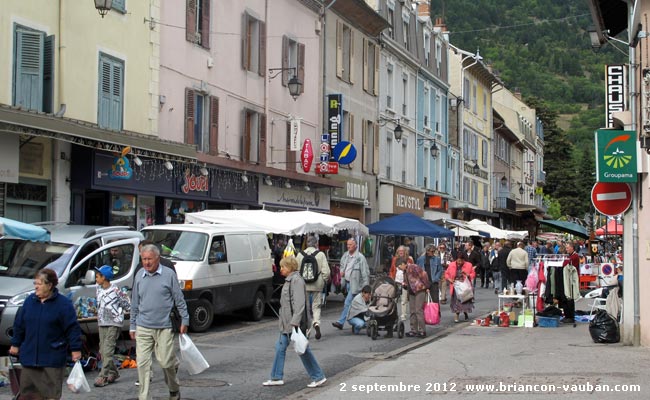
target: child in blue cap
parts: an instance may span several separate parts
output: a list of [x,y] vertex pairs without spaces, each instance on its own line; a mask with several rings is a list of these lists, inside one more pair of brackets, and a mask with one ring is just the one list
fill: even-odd
[[111,283],[111,281],[114,275],[112,266],[106,265],[96,269],[96,279],[97,287],[96,291],[97,303],[97,309],[100,345],[100,351],[102,358],[102,368],[94,383],[95,387],[102,387],[114,382],[120,377],[113,359],[117,339],[119,336],[124,320],[124,312],[130,309],[130,305],[129,298],[118,287]]

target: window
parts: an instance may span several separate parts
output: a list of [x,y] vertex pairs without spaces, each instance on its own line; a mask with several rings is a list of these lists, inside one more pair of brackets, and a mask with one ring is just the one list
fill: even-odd
[[54,48],[54,36],[45,36],[44,32],[33,30],[17,24],[14,29],[14,54],[13,77],[13,105],[32,110],[53,113],[53,84],[54,64],[53,60]]
[[467,178],[463,178],[463,182],[462,191],[463,189],[462,197],[462,201],[467,202],[469,201],[470,195],[470,186],[469,179]]
[[487,167],[488,165],[488,144],[487,140],[483,139],[481,140],[482,152],[482,165],[483,167]]
[[387,84],[386,91],[387,91],[386,106],[389,109],[393,109],[393,101],[394,95],[393,90],[394,82],[393,65],[388,63],[387,68],[387,81],[386,86]]
[[363,86],[365,91],[376,96],[379,91],[379,53],[380,55],[379,47],[371,41],[364,38],[364,52],[363,56],[364,60],[363,71]]
[[424,128],[430,129],[430,125],[429,116],[431,110],[430,105],[430,92],[428,87],[425,87],[423,93],[423,101],[424,105],[423,110],[423,122]]
[[402,163],[401,182],[406,184],[406,177],[407,173],[406,169],[407,165],[407,148],[406,141],[403,141],[402,144],[402,159],[401,157]]
[[402,98],[403,102],[402,107],[402,115],[407,116],[408,110],[407,106],[408,94],[408,75],[403,73],[402,78],[403,83],[402,88]]
[[431,40],[431,36],[430,32],[426,31],[424,33],[424,49],[425,65],[428,66],[430,65],[430,58]]
[[258,164],[265,164],[266,160],[266,116],[250,109],[245,109],[243,113],[244,115],[244,130],[243,135],[242,158],[243,161],[252,162]]
[[375,130],[376,129],[375,124],[371,121],[363,119],[362,122],[362,171],[368,173],[372,173],[374,168],[374,160],[376,156],[374,152],[375,147],[376,143]]
[[471,183],[471,203],[474,204],[478,204],[478,184],[476,181],[472,180]]
[[244,13],[243,20],[242,47],[242,68],[249,71],[256,73],[261,76],[265,76],[266,64],[265,50],[266,44],[266,32],[265,23],[256,18],[248,13]]
[[214,236],[212,239],[208,260],[209,264],[228,262],[225,239],[224,236],[219,236]]
[[353,83],[353,72],[354,52],[353,33],[350,27],[344,24],[340,21],[337,21],[337,34],[336,38],[337,50],[337,56],[336,60],[337,64],[337,77],[349,83]]
[[487,94],[485,93],[483,93],[483,119],[486,120],[488,119],[488,115],[487,100]]
[[[199,45],[204,48],[209,49],[210,45],[210,0],[187,0],[186,13],[186,40]],[[113,2],[115,5],[115,0]]]
[[341,136],[341,141],[345,140],[353,144],[354,144],[354,115],[350,112],[343,110],[343,122]]
[[435,43],[435,47],[436,55],[435,53],[437,69],[440,70],[441,63],[442,59],[442,44],[438,38],[436,36]]
[[196,145],[198,150],[204,153],[218,154],[218,144],[219,100],[216,96],[210,96],[206,93],[187,88],[185,89],[185,116],[186,120],[185,133],[185,143]]
[[472,110],[476,115],[477,111],[477,86],[476,82],[473,83],[472,92]]
[[123,116],[123,103],[124,97],[123,93],[124,87],[124,62],[102,53],[99,54],[99,94],[98,117],[98,124],[100,128],[114,130],[118,131],[122,130]]
[[394,1],[389,0],[388,3],[387,19],[390,25],[388,29],[388,35],[393,39],[395,39],[395,26],[394,5]]
[[295,70],[291,70],[285,69],[282,73],[282,85],[287,86],[289,80],[293,77],[294,71],[297,75],[297,77],[303,84],[300,93],[304,93],[305,73],[305,45],[292,39],[287,36],[283,36],[282,57],[282,68],[295,68]]
[[409,17],[408,13],[407,13],[403,15],[403,40],[404,46],[407,51],[410,50],[410,24]]
[[470,82],[468,78],[464,78],[463,83],[463,96],[465,108],[469,109],[470,107],[471,102],[470,93]]

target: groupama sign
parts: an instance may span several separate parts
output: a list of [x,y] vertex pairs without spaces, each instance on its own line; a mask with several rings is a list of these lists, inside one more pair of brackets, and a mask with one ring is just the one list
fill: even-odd
[[598,182],[637,182],[636,131],[629,131],[600,129],[595,132],[596,158],[596,173]]

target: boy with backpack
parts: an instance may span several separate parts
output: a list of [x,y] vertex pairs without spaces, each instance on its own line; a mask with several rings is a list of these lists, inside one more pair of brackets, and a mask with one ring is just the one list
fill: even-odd
[[314,236],[309,236],[306,241],[307,247],[305,250],[299,252],[296,256],[299,267],[299,272],[306,284],[306,291],[311,303],[313,318],[312,326],[315,332],[315,337],[317,341],[321,338],[320,321],[323,287],[330,277],[330,270],[326,255],[317,249],[318,243],[318,238]]

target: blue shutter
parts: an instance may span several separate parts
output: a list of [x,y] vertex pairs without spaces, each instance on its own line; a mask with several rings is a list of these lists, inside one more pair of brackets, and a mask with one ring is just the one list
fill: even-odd
[[417,147],[417,151],[416,155],[417,161],[416,174],[417,180],[417,184],[420,188],[424,186],[424,145],[420,145],[422,146]]
[[430,90],[430,98],[429,102],[430,106],[430,110],[426,111],[430,113],[430,122],[431,120],[430,126],[433,132],[440,131],[441,127],[436,131],[436,125],[439,121],[438,114],[439,104],[435,102],[437,98],[437,94],[436,90]]
[[19,106],[32,110],[42,111],[43,99],[43,59],[45,36],[43,32],[34,31],[19,27],[15,28],[15,46],[14,87],[14,94],[13,105]]
[[443,136],[443,141],[448,144],[448,136],[449,138],[448,131],[448,100],[447,96],[441,96],[441,106],[442,113],[441,111],[440,126],[441,132]]
[[125,1],[126,0],[113,0],[112,3],[112,9],[125,13],[126,12]]
[[108,57],[104,55],[100,55],[99,68],[99,95],[98,118],[98,125],[102,128],[120,131],[122,129],[123,111],[123,91],[124,69],[123,64],[119,61]]
[[417,116],[416,125],[416,131],[422,132],[424,128],[424,116],[426,111],[424,109],[424,81],[419,79],[418,78],[417,91],[417,107],[416,112]]

